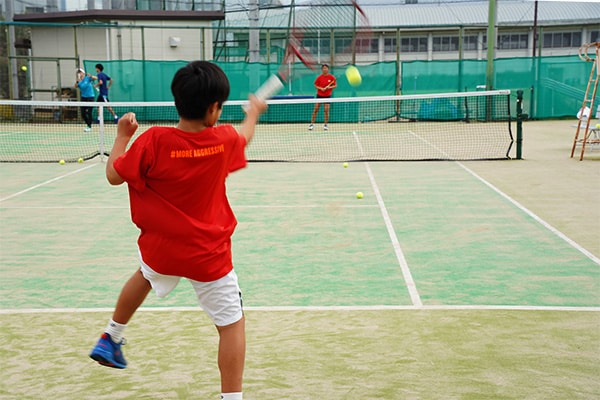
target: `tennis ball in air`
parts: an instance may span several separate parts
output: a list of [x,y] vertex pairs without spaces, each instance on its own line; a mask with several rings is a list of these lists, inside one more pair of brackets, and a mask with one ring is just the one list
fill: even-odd
[[83,163],[84,160],[82,160],[84,159],[80,157],[78,160],[78,163]]
[[60,165],[64,165],[65,164],[65,160],[61,159],[59,162]]
[[23,71],[27,71],[28,70],[27,66],[23,65],[22,67],[21,65],[21,70]]
[[600,129],[600,123],[598,124],[596,124],[596,129]]
[[364,196],[362,192],[357,192],[356,194],[356,198],[358,199],[362,199]]
[[352,86],[357,86],[361,84],[362,80],[359,70],[354,66],[349,66],[346,70],[345,74],[348,81]]
[[344,162],[343,165],[344,168],[348,168],[348,163],[346,162]]

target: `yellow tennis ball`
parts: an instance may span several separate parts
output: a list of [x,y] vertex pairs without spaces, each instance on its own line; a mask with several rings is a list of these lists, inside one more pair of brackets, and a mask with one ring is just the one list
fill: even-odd
[[356,198],[358,199],[362,199],[364,196],[362,192],[357,192],[356,194]]
[[65,160],[61,159],[59,162],[60,165],[64,165],[65,164]]
[[600,123],[598,124],[596,124],[596,129],[600,129]]
[[357,86],[361,84],[362,80],[359,70],[354,66],[349,66],[346,70],[345,74],[348,81],[352,86]]
[[22,65],[24,66],[21,66],[21,70],[23,71],[27,71],[28,69],[26,65]]
[[344,162],[343,165],[344,168],[347,168],[348,167],[348,163],[346,162]]
[[82,160],[84,159],[80,157],[78,160],[78,163],[83,163],[84,160]]

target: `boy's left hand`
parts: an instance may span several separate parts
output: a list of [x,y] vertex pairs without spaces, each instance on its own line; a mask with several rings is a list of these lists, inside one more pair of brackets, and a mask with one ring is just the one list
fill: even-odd
[[134,135],[139,125],[136,119],[135,113],[131,112],[128,112],[121,117],[118,122],[117,133],[118,136],[122,136],[130,138]]

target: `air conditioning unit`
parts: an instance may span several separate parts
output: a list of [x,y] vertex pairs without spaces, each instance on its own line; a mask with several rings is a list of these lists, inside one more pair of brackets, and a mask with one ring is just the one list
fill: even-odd
[[179,46],[181,42],[181,38],[179,37],[169,37],[169,46],[173,48],[175,48]]

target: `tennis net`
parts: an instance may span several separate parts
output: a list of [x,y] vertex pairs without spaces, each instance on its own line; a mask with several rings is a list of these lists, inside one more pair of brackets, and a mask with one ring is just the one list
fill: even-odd
[[[269,100],[269,110],[261,117],[254,139],[246,150],[249,161],[276,161],[309,162],[440,160],[507,159],[513,142],[510,113],[510,91],[486,91],[468,93],[320,99],[287,97]],[[45,102],[0,100],[0,162],[68,162],[108,155],[116,135],[116,126],[106,107],[110,106],[119,116],[129,111],[135,112],[140,126],[137,135],[154,125],[176,125],[178,117],[173,102],[117,103]],[[241,101],[231,101],[224,104],[220,123],[229,123],[238,127],[244,116]],[[327,130],[323,126],[323,105],[319,110],[313,130],[308,130],[314,106],[326,102],[331,106]],[[85,132],[80,107],[93,105],[93,117],[96,121],[89,132]]]

